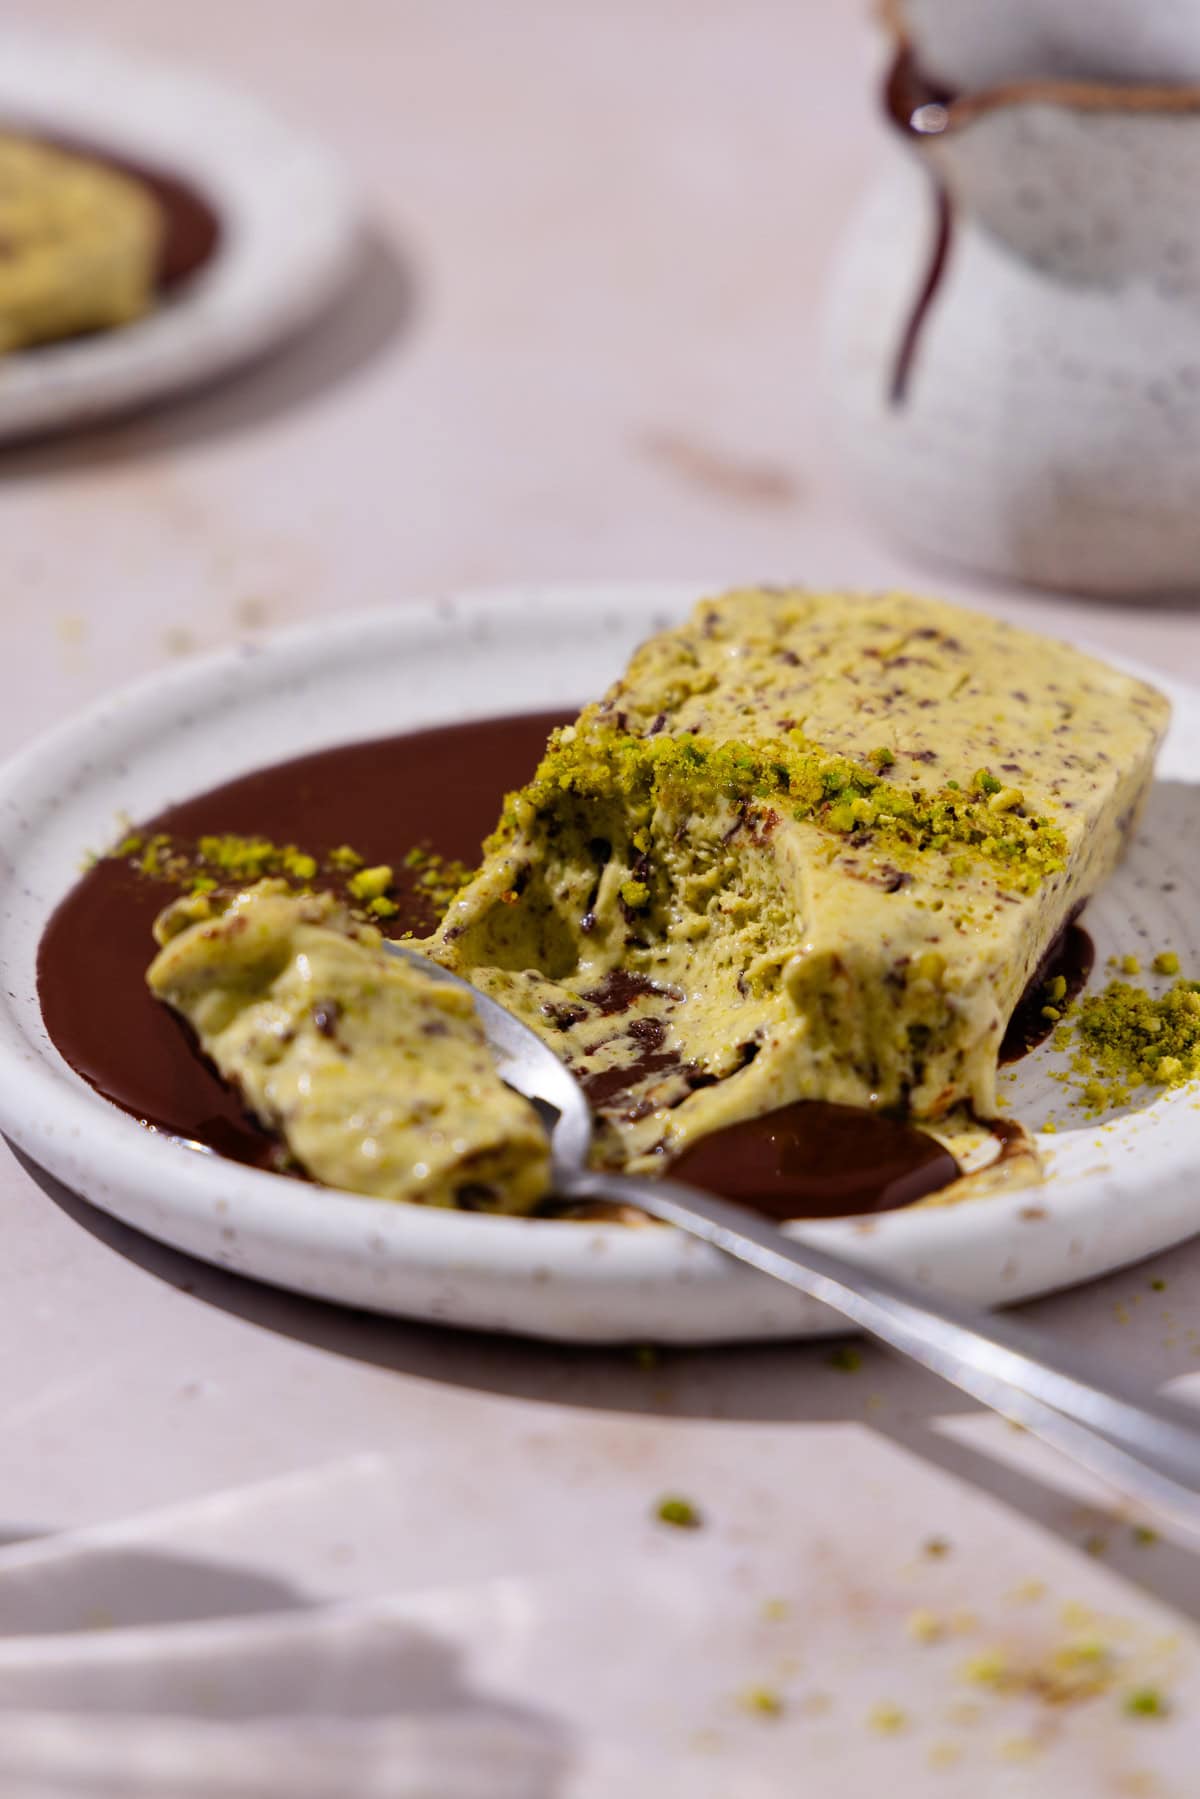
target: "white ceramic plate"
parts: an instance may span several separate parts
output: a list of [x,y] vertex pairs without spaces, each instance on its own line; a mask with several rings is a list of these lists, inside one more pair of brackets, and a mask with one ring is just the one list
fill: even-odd
[[[63,1062],[46,1037],[34,989],[37,942],[50,911],[74,880],[85,848],[111,840],[120,811],[137,818],[248,769],[317,748],[442,721],[579,702],[603,688],[641,637],[685,613],[698,589],[627,586],[523,590],[415,605],[282,635],[264,646],[183,666],[115,697],[37,743],[0,772],[0,1126],[36,1160],[99,1207],[190,1254],[286,1287],[384,1312],[572,1340],[697,1342],[821,1333],[834,1328],[830,1314],[675,1232],[455,1214],[342,1195],[195,1153],[147,1131],[93,1092]],[[1099,1126],[1074,1113],[1049,1075],[1054,1055],[1043,1047],[1004,1079],[1013,1108],[1035,1125],[1053,1114],[1059,1130],[1043,1139],[1051,1173],[1044,1186],[960,1204],[805,1227],[804,1235],[975,1301],[1006,1302],[1082,1280],[1186,1238],[1200,1228],[1200,1111],[1186,1088]],[[1088,912],[1101,970],[1108,954],[1177,949],[1186,969],[1200,970],[1200,829],[1200,694],[1169,687],[1177,710],[1146,821],[1125,867]]]
[[180,175],[207,198],[221,218],[223,236],[213,260],[148,317],[127,327],[0,357],[0,441],[92,421],[207,381],[265,350],[308,321],[329,301],[350,267],[359,219],[336,161],[318,144],[273,117],[249,99],[178,67],[82,40],[0,32],[0,122],[55,131]]

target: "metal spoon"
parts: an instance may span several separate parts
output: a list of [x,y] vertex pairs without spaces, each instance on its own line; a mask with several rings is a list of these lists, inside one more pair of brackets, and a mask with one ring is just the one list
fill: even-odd
[[1056,1447],[1086,1468],[1200,1537],[1200,1431],[1190,1409],[1139,1391],[1037,1333],[853,1262],[788,1234],[741,1207],[666,1178],[625,1176],[588,1167],[593,1118],[583,1090],[554,1052],[510,1011],[406,945],[388,941],[386,948],[433,977],[468,991],[504,1082],[533,1103],[549,1128],[554,1190],[562,1199],[602,1198],[631,1204],[829,1306],[856,1326]]

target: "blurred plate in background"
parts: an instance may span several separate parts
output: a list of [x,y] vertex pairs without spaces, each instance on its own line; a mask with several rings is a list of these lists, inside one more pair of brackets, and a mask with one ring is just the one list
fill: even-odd
[[81,425],[209,381],[275,345],[324,309],[351,270],[359,218],[346,178],[331,153],[245,97],[173,65],[91,42],[0,31],[0,128],[48,135],[180,180],[211,206],[221,229],[214,253],[192,276],[167,290],[155,311],[134,324],[0,356],[0,441]]

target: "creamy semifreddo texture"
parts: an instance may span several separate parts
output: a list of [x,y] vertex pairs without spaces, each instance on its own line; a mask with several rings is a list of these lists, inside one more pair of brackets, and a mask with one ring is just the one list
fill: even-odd
[[330,895],[298,896],[269,880],[244,891],[220,915],[194,918],[212,905],[182,901],[162,915],[156,931],[163,944],[148,973],[151,990],[185,1017],[220,1074],[239,1088],[251,1112],[281,1135],[298,1163],[320,1182],[363,1194],[472,1209],[526,1211],[546,1193],[550,1181],[547,1138],[534,1110],[499,1081],[469,997],[385,952],[377,929],[356,923]]
[[144,314],[152,304],[164,222],[155,198],[137,181],[84,156],[10,134],[0,135],[0,353],[71,335],[125,324]]
[[655,1165],[720,1126],[808,1097],[895,1110],[935,1123],[964,1107],[991,1116],[998,1052],[1009,1016],[1057,933],[1117,864],[1147,788],[1169,708],[1157,691],[1070,648],[939,602],[905,595],[870,596],[753,590],[702,602],[685,625],[649,640],[605,698],[554,737],[532,782],[509,800],[478,875],[450,908],[431,951],[540,1030],[587,1082],[601,1117],[600,1152],[611,1162]]
[[[1067,647],[933,600],[751,589],[702,602],[685,625],[649,640],[605,698],[553,737],[531,783],[508,799],[481,866],[423,949],[522,1016],[582,1078],[598,1118],[597,1157],[612,1166],[661,1167],[706,1133],[804,1098],[908,1114],[960,1151],[968,1121],[992,1116],[998,1051],[1009,1016],[1060,930],[1118,862],[1144,796],[1169,709],[1155,690]],[[315,1177],[354,1190],[459,1204],[462,1182],[494,1188],[506,1209],[526,1210],[546,1193],[545,1146],[533,1112],[499,1086],[477,1027],[443,990],[398,966],[331,904],[258,889],[243,895],[217,923],[191,925],[167,944],[150,971],[152,989],[184,1014],[217,1066]],[[339,1006],[341,1045],[313,1021],[321,998]],[[386,1115],[395,1141],[378,1163],[363,1150]],[[428,1036],[428,1019],[454,1016],[454,1028]],[[461,1170],[482,1155],[487,1174]]]

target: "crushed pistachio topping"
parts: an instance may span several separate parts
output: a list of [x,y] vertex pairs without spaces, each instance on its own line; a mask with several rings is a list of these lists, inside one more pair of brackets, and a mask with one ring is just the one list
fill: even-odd
[[891,752],[873,751],[864,764],[827,751],[794,729],[768,743],[721,741],[698,734],[633,736],[604,721],[589,707],[577,726],[555,732],[533,782],[519,795],[510,796],[496,832],[485,846],[485,855],[501,851],[519,827],[522,804],[542,808],[564,794],[591,801],[620,795],[633,815],[648,820],[658,805],[682,800],[694,806],[699,795],[765,814],[782,809],[836,838],[864,834],[893,857],[908,861],[924,851],[961,853],[950,862],[950,873],[966,872],[981,858],[1004,887],[1033,892],[1045,876],[1065,868],[1066,837],[1046,816],[1026,815],[1018,789],[1006,789],[986,770],[977,771],[967,790],[953,781],[932,792],[886,780],[876,771],[892,764]]
[[1164,993],[1156,997],[1126,981],[1114,980],[1100,993],[1086,996],[1070,1008],[1054,1035],[1055,1048],[1073,1050],[1070,1069],[1056,1077],[1078,1090],[1075,1102],[1092,1114],[1127,1103],[1142,1086],[1177,1087],[1200,1076],[1200,982],[1179,979]]
[[[168,882],[200,897],[221,888],[244,888],[264,879],[281,879],[302,892],[319,882],[338,887],[359,910],[359,915],[381,920],[395,917],[401,908],[391,894],[398,885],[391,865],[365,866],[364,857],[348,845],[338,845],[322,857],[292,844],[277,844],[264,837],[227,833],[202,835],[193,842],[174,839],[166,833],[128,832],[106,855],[106,859],[125,860],[148,878]],[[440,855],[427,846],[415,846],[402,859],[406,886],[437,912],[443,912],[473,874],[466,864]]]

